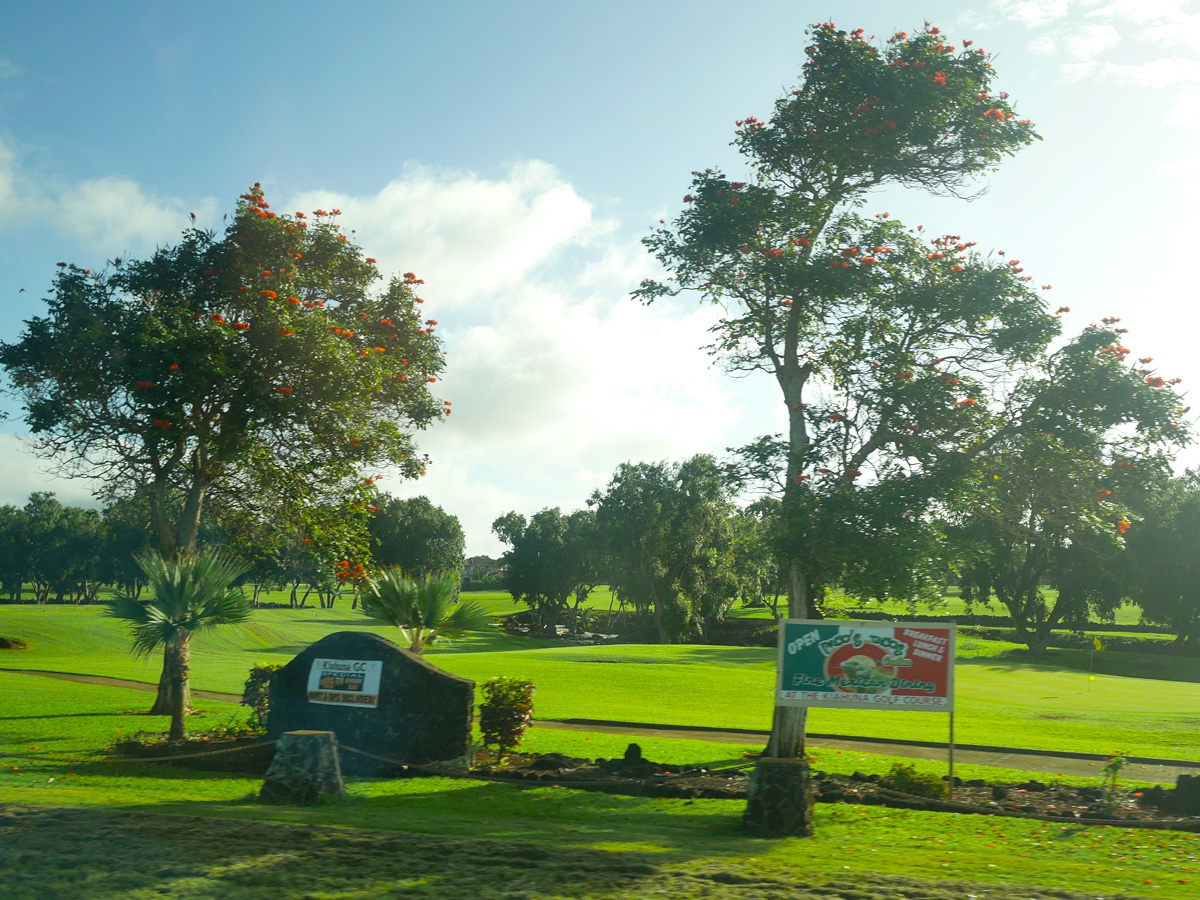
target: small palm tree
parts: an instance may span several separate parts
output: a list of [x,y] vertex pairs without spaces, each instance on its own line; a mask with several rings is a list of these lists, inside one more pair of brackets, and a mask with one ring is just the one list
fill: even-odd
[[490,621],[484,608],[475,601],[456,602],[458,587],[457,577],[453,574],[435,573],[418,578],[406,577],[399,568],[393,568],[382,572],[369,581],[364,595],[363,610],[370,618],[399,627],[412,652],[420,654],[424,648],[442,637],[456,637],[464,631],[482,629]]
[[163,646],[172,685],[170,739],[185,738],[191,637],[198,632],[217,625],[242,622],[251,614],[251,605],[240,590],[230,587],[246,568],[219,553],[181,555],[168,559],[152,550],[134,558],[145,575],[152,598],[141,602],[128,594],[108,603],[107,615],[127,621],[132,624],[132,648],[139,655],[147,655]]

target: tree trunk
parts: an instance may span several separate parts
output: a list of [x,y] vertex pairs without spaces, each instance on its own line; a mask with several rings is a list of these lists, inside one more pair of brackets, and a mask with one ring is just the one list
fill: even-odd
[[[164,659],[155,701],[148,715],[172,715],[174,707],[174,684],[172,676],[176,651],[174,643],[167,643],[164,648]],[[190,688],[186,680],[183,687],[183,702],[185,710],[189,713],[194,711],[190,696]]]
[[179,549],[187,553],[193,553],[195,550],[203,504],[207,486],[207,476],[202,472],[204,465],[205,447],[202,441],[193,451],[191,466],[193,479],[185,498],[184,504],[178,521]]
[[1048,645],[1050,638],[1050,629],[1048,623],[1038,623],[1032,631],[1027,632],[1024,642],[1028,645],[1030,656],[1040,658],[1047,656]]
[[181,636],[175,647],[171,676],[172,680],[172,700],[170,731],[169,736],[171,740],[179,740],[186,737],[186,717],[188,713],[188,705],[185,699],[190,696],[188,681],[190,658],[189,636]]
[[[763,756],[777,758],[802,758],[805,754],[805,735],[808,707],[776,706],[771,735]],[[789,592],[788,607],[788,617],[796,619],[810,618],[810,611],[808,577],[794,560],[788,567]]]

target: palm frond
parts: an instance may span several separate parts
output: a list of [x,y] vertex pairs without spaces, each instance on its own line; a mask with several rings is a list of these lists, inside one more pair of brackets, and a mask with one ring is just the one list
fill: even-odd
[[363,609],[368,616],[399,628],[406,641],[410,640],[410,630],[420,629],[420,645],[433,643],[441,636],[455,637],[465,631],[485,627],[489,618],[482,606],[473,601],[457,603],[458,581],[454,574],[436,573],[419,578],[409,578],[398,569],[390,569],[379,573],[369,584],[364,596]]
[[240,590],[231,588],[231,583],[245,571],[243,566],[219,553],[188,555],[166,560],[160,553],[151,551],[134,558],[146,577],[151,599],[141,601],[125,595],[109,603],[105,614],[130,622],[133,651],[140,655],[146,655],[162,645],[178,642],[189,635],[216,625],[244,621],[251,613],[250,604]]

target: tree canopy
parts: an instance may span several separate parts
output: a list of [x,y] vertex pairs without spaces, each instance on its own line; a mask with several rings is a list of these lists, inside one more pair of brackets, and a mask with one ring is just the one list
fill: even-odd
[[458,518],[435,505],[425,496],[402,499],[382,494],[375,502],[376,508],[368,522],[371,556],[376,565],[389,567],[398,566],[408,575],[421,576],[437,572],[461,572],[464,560],[465,537]]
[[1141,606],[1144,620],[1171,627],[1180,642],[1196,642],[1200,637],[1200,473],[1191,471],[1164,484],[1147,499],[1142,522],[1135,521],[1128,531],[1128,544],[1133,560],[1131,583],[1133,599]]
[[[966,540],[964,573],[969,589],[986,598],[992,590],[1010,612],[1019,637],[1036,653],[1044,652],[1053,626],[1081,624],[1092,614],[1110,618],[1128,587],[1121,550],[1148,490],[1169,471],[1169,449],[1188,436],[1177,420],[1183,411],[1179,397],[1164,380],[1145,367],[1149,360],[1129,363],[1117,320],[1110,317],[1061,347],[1018,383],[1012,397],[1019,417],[1001,428],[977,459],[975,489],[955,519],[954,534]],[[1042,590],[1047,584],[1056,590],[1052,596]]]
[[160,544],[167,555],[193,549],[206,500],[230,507],[278,501],[303,508],[312,494],[331,491],[365,507],[363,472],[390,465],[415,478],[426,466],[410,435],[450,412],[430,389],[445,365],[433,319],[427,319],[413,290],[423,282],[410,272],[373,291],[381,274],[338,224],[339,210],[276,215],[257,185],[242,197],[223,234],[190,227],[176,246],[163,248],[144,260],[115,260],[103,271],[60,263],[46,315],[28,320],[18,342],[0,345],[0,359],[25,407],[25,419],[43,454],[53,457],[64,474],[98,477],[110,499],[145,489]]
[[[527,522],[523,515],[512,511],[493,521],[493,532],[511,548],[501,557],[504,568],[502,583],[515,599],[530,606],[539,627],[553,632],[559,623],[571,614],[571,625],[578,624],[581,609],[589,594],[604,577],[604,557],[596,527],[596,514],[590,510],[578,510],[565,515],[556,507],[537,512]],[[570,605],[572,595],[576,598],[573,610]]]
[[734,567],[732,520],[734,510],[721,473],[711,456],[701,454],[679,463],[623,463],[603,491],[595,491],[588,503],[595,509],[596,524],[607,558],[607,579],[621,601],[641,610],[650,610],[661,643],[671,643],[698,626],[699,621],[720,618],[739,592]]

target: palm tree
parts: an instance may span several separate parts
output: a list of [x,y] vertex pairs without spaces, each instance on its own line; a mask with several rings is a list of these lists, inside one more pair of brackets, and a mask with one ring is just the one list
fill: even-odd
[[180,739],[186,736],[186,723],[191,637],[198,632],[217,625],[242,622],[251,614],[251,606],[241,591],[230,586],[246,570],[243,566],[219,553],[179,555],[169,560],[154,550],[135,557],[144,574],[153,599],[140,601],[127,594],[108,604],[107,615],[132,623],[132,649],[139,655],[148,655],[162,645],[171,682],[170,739]]
[[458,582],[455,574],[433,573],[417,578],[406,577],[398,567],[383,571],[369,582],[364,596],[363,611],[372,618],[399,628],[411,651],[420,654],[426,646],[443,637],[456,637],[465,631],[481,629],[487,625],[489,618],[484,608],[475,601],[457,602]]

